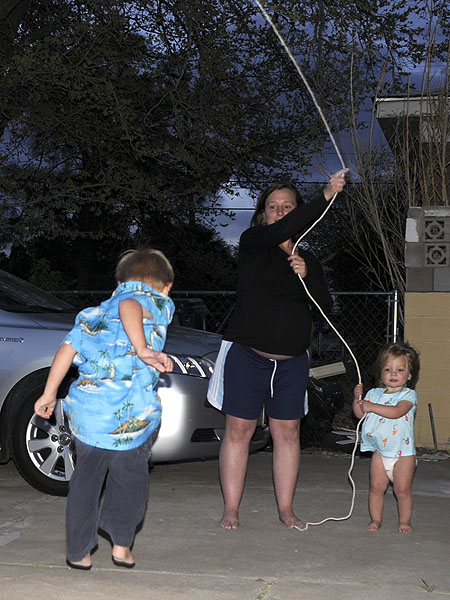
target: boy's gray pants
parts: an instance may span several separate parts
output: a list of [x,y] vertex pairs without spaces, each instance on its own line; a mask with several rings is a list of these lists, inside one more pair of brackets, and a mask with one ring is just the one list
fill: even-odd
[[[132,546],[137,526],[142,522],[145,514],[148,496],[149,467],[148,463],[152,442],[152,438],[135,449],[121,451],[100,449],[86,444],[75,438],[76,456],[76,465],[70,480],[66,511],[67,559],[73,562],[80,560],[91,552],[98,542],[98,528],[109,534],[113,544],[128,547]],[[99,500],[106,476],[106,483],[101,508],[99,508]]]

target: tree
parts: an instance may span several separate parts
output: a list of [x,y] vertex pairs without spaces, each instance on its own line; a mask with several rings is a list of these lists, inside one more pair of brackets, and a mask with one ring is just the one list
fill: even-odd
[[[79,274],[90,270],[96,241],[110,240],[118,250],[129,243],[129,235],[141,230],[148,217],[156,221],[162,214],[169,227],[185,227],[207,212],[213,212],[217,192],[235,183],[253,189],[283,173],[306,170],[327,136],[307,92],[275,36],[251,4],[229,0],[89,1],[73,0],[8,0],[0,11],[1,39],[0,121],[3,133],[0,158],[0,196],[3,206],[0,242],[3,248],[42,236],[88,240],[79,259]],[[358,105],[374,86],[376,69],[387,58],[384,44],[388,43],[391,72],[400,67],[414,35],[407,35],[408,17],[416,8],[406,2],[393,7],[379,0],[368,9],[365,1],[359,0],[342,7],[314,0],[305,1],[300,12],[297,1],[286,0],[282,6],[267,5],[312,83],[334,129],[342,128],[348,113],[350,56],[358,81],[353,90],[354,103]]]
[[[446,4],[436,8],[429,6],[427,37],[428,42],[423,55],[423,73],[420,88],[416,90],[408,77],[403,83],[404,110],[399,114],[392,127],[387,142],[374,140],[375,104],[373,109],[369,135],[364,138],[360,134],[354,110],[352,117],[353,151],[355,159],[354,167],[357,177],[355,185],[351,188],[344,231],[350,243],[349,251],[368,276],[369,284],[372,289],[405,291],[405,259],[404,254],[406,217],[410,206],[435,205],[448,205],[450,201],[450,185],[449,134],[450,96],[449,30],[450,14]],[[382,100],[386,92],[384,71],[380,77],[377,96]]]

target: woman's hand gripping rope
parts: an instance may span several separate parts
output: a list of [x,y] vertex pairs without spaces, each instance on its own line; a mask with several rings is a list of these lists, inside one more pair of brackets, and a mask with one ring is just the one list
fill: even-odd
[[[260,0],[254,0],[265,19],[272,28],[297,71],[313,101],[329,135],[331,141],[342,166],[342,170],[336,173],[331,178],[324,191],[325,197],[329,202],[327,208],[322,214],[301,236],[292,249],[292,255],[296,254],[296,248],[299,243],[307,234],[325,215],[333,203],[338,194],[343,188],[346,182],[346,174],[350,171],[346,167],[336,142],[326,119],[313,91],[296,60],[276,26],[265,9]],[[303,528],[297,527],[300,531],[306,530],[309,525],[319,525],[329,520],[343,520],[348,519],[351,515],[353,510],[356,488],[353,480],[351,477],[351,472],[353,468],[354,457],[359,439],[359,427],[365,416],[364,414],[357,426],[355,444],[352,455],[352,460],[349,471],[348,476],[352,484],[353,489],[352,502],[349,514],[341,518],[328,518],[318,523],[306,523]],[[299,278],[303,285],[308,296],[314,303],[348,350],[355,364],[358,374],[358,380],[361,384],[361,379],[359,366],[355,356],[346,342],[326,316],[321,308],[309,292],[303,279],[304,275],[300,274],[300,265],[298,265]]]
[[[342,191],[346,183],[346,174],[350,171],[347,167],[336,173],[332,176],[324,191],[325,198],[329,201],[329,205],[321,216],[310,228],[305,231],[296,243],[292,251],[292,257],[296,256],[296,248],[299,243],[306,235],[325,215],[334,201],[338,193]],[[347,343],[331,322],[309,291],[305,283],[304,278],[307,272],[306,265],[302,269],[299,261],[291,257],[291,265],[298,276],[308,296],[317,308],[321,314],[337,335],[349,352],[355,364],[358,374],[358,380],[361,387],[360,393],[362,393],[362,386],[359,366],[355,356]],[[352,488],[352,495],[351,506],[348,514],[343,517],[332,517],[326,518],[319,522],[308,522],[302,527],[294,526],[300,531],[306,531],[310,525],[313,526],[320,525],[331,520],[336,521],[347,520],[351,516],[353,511],[356,491],[356,487],[353,479],[351,475],[354,464],[354,459],[359,439],[359,428],[365,416],[364,414],[357,425],[355,433],[355,442],[352,454],[348,475]]]

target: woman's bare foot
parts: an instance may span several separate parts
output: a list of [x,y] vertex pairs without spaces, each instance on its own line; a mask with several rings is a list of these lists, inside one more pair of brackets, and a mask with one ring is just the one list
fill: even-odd
[[289,511],[284,511],[279,513],[279,519],[286,527],[291,528],[296,528],[303,529],[305,526],[304,522],[299,519],[293,512],[292,510],[287,510]]
[[398,528],[398,532],[401,533],[411,533],[414,531],[409,523],[400,523]]
[[233,510],[228,511],[224,510],[223,516],[219,526],[227,530],[233,530],[238,529],[239,525],[238,512]]
[[366,530],[369,531],[373,532],[378,531],[381,526],[381,522],[375,521],[372,520],[366,527]]

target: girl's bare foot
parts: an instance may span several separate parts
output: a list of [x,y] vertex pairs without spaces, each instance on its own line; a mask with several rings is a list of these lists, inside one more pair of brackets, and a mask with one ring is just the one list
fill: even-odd
[[378,531],[381,526],[381,522],[375,521],[372,520],[366,527],[366,530],[369,531],[373,532]]
[[409,523],[400,523],[398,528],[398,532],[401,533],[411,533],[414,531]]
[[239,525],[238,512],[233,510],[228,511],[224,510],[223,516],[219,526],[227,530],[233,530],[238,529]]
[[291,528],[296,528],[303,529],[305,526],[304,522],[299,519],[293,512],[292,510],[288,510],[279,513],[279,519],[286,527]]

